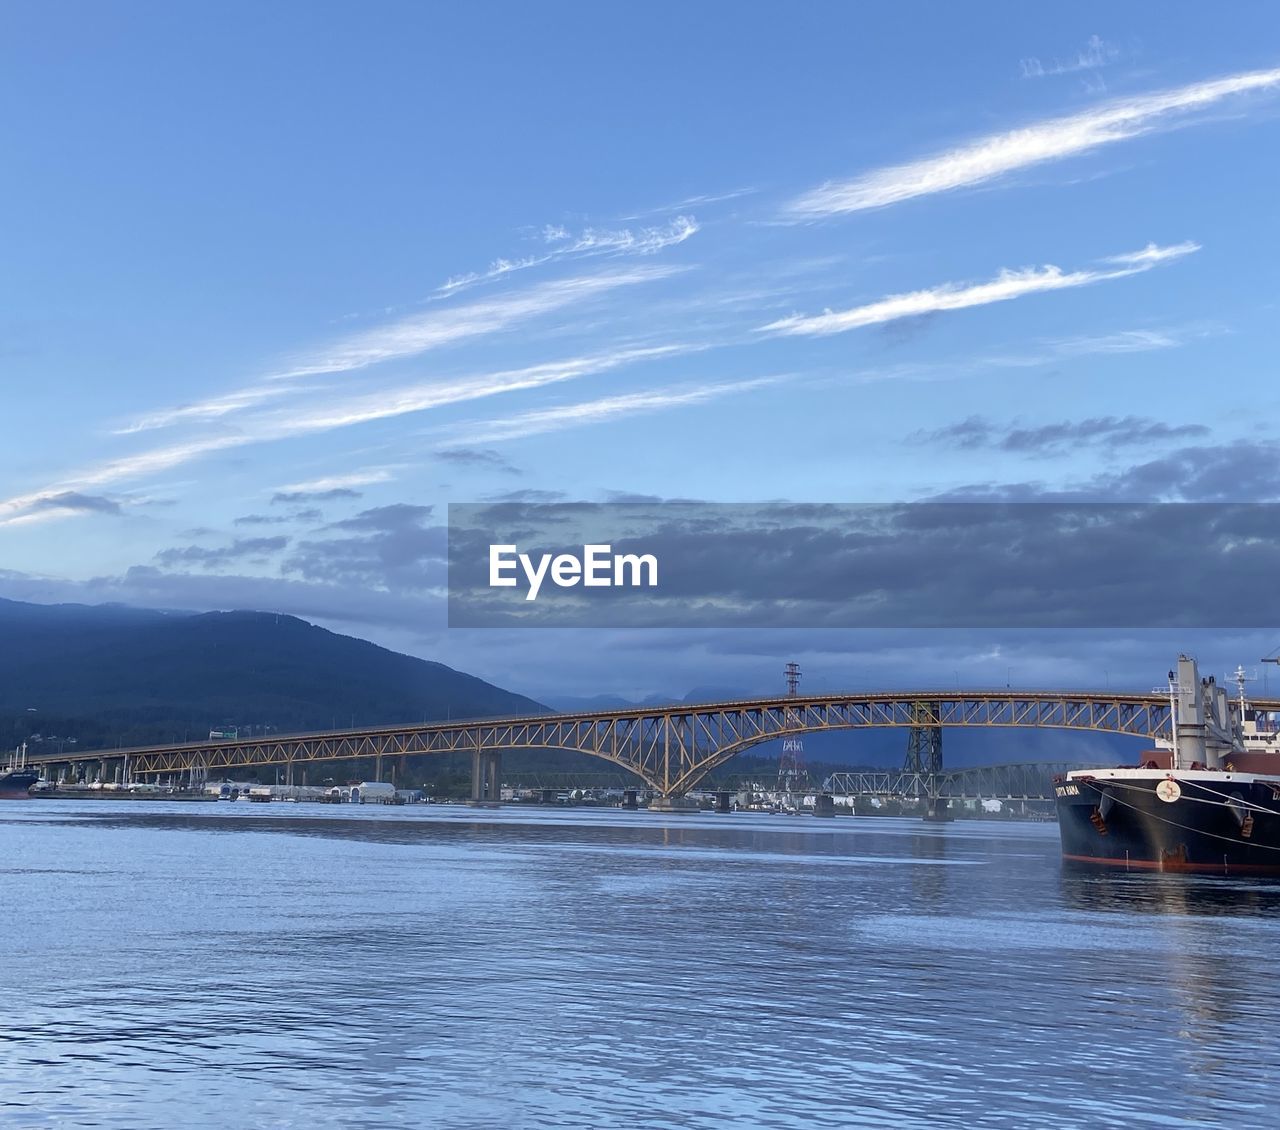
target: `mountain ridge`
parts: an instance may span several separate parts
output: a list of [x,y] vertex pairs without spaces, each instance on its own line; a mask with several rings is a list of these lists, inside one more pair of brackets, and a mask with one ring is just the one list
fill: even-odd
[[[211,730],[235,726],[253,733],[285,733],[338,727],[547,712],[543,704],[436,661],[404,655],[359,638],[336,633],[283,613],[243,611],[191,613],[95,605],[38,605],[0,599],[0,731],[13,742],[60,733],[64,742],[73,736],[79,749],[198,739]],[[77,721],[84,734],[70,732]]]

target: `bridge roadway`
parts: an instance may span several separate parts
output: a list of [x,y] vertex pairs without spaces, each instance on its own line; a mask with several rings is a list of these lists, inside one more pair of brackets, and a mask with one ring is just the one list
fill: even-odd
[[[97,751],[76,754],[36,754],[28,762],[61,772],[67,766],[100,763],[104,777],[117,767],[131,780],[158,780],[217,771],[284,765],[291,780],[295,766],[324,761],[426,754],[466,754],[472,756],[474,801],[497,801],[503,751],[553,748],[588,754],[631,771],[661,797],[682,797],[706,774],[748,747],[780,738],[827,731],[889,727],[936,730],[952,727],[1036,727],[1125,734],[1153,739],[1170,734],[1170,704],[1164,693],[1033,691],[1004,689],[964,691],[925,690],[805,695],[692,705],[684,704],[592,712],[462,720]],[[1253,701],[1261,709],[1280,710],[1280,700]]]

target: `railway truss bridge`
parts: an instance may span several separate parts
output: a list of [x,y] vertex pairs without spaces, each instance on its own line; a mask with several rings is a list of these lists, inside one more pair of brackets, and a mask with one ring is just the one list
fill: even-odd
[[[1124,734],[1151,739],[1170,736],[1170,705],[1165,695],[1007,690],[933,691],[805,695],[692,705],[686,704],[581,713],[448,721],[78,753],[75,757],[50,753],[29,759],[52,773],[96,765],[97,775],[140,781],[190,780],[218,771],[282,767],[291,782],[296,768],[327,761],[396,758],[408,755],[459,754],[471,757],[474,801],[498,801],[503,753],[524,750],[566,750],[589,755],[631,772],[659,798],[681,798],[705,776],[743,750],[778,738],[830,731],[894,728],[909,730],[907,771],[925,775],[930,796],[947,783],[941,760],[941,733],[946,728],[1048,728]],[[1264,709],[1280,709],[1280,703],[1256,703]]]
[[945,770],[932,774],[911,770],[893,771],[842,772],[833,774],[823,782],[823,791],[838,796],[874,797],[888,799],[913,800],[929,797],[941,801],[991,800],[1010,801],[1045,801],[1054,799],[1053,780],[1072,770],[1088,768],[1083,762],[1059,763],[1023,763]]

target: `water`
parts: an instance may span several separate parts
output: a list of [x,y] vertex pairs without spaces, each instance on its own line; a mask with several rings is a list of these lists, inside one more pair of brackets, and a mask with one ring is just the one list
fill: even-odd
[[1275,1126],[1280,1030],[1273,1015],[1275,956],[1280,947],[1280,887],[1267,882],[1061,873],[1054,826],[740,815],[660,817],[649,813],[31,801],[0,805],[0,879],[6,960],[0,984],[0,1125],[7,1127],[374,1127]]

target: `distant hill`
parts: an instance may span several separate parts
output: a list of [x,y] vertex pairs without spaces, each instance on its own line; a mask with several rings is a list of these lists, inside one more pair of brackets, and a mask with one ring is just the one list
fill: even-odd
[[[556,695],[547,699],[549,707],[565,713],[602,711],[640,707],[657,707],[685,704],[699,704],[733,701],[746,698],[767,697],[770,692],[746,690],[740,687],[714,686],[698,686],[681,695],[669,694],[651,694],[639,699],[631,699],[615,694],[603,694],[591,696]],[[775,690],[774,695],[782,693]]]
[[291,616],[244,611],[202,614],[131,609],[117,606],[39,605],[0,600],[0,749],[10,749],[25,739],[46,750],[53,743],[78,750],[205,738],[211,730],[238,727],[242,735],[292,732],[358,725],[546,712],[541,704],[444,665],[393,652],[363,640],[336,634]]
[[674,696],[650,695],[638,700],[632,700],[620,695],[610,694],[603,694],[592,696],[556,695],[548,698],[547,703],[553,710],[564,713],[580,713],[599,712],[644,707],[664,706],[679,703],[686,700]]

